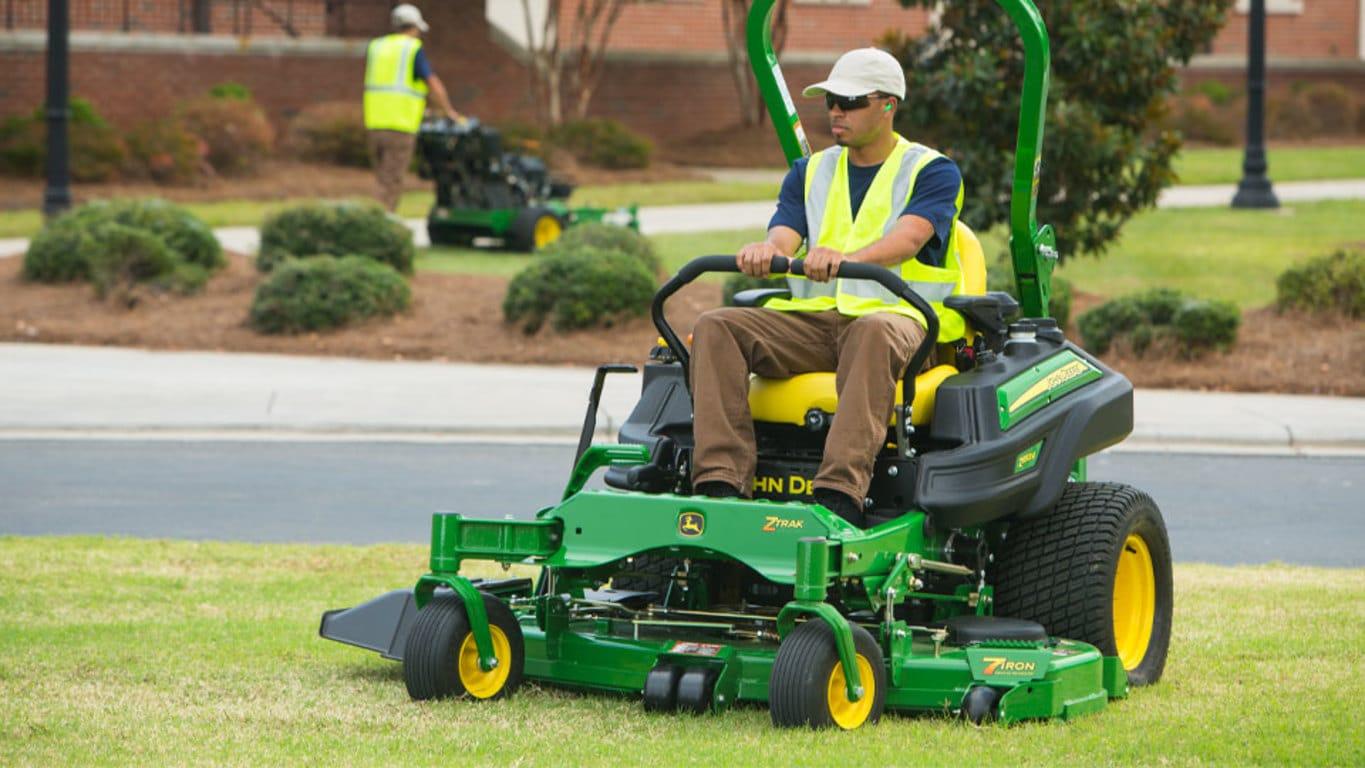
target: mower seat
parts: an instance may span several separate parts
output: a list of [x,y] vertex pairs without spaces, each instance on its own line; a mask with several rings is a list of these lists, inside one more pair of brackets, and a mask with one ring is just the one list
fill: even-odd
[[[807,414],[814,410],[832,414],[836,411],[837,399],[834,372],[812,372],[785,379],[773,379],[756,376],[750,378],[749,405],[754,421],[802,426],[807,424]],[[974,232],[965,224],[958,220],[955,230],[966,295],[983,295],[986,291],[986,269],[983,249]],[[953,365],[941,364],[916,376],[912,420],[914,426],[923,426],[929,423],[933,411],[937,388],[948,377],[959,372]],[[898,386],[896,390],[896,405],[903,404],[902,389]]]

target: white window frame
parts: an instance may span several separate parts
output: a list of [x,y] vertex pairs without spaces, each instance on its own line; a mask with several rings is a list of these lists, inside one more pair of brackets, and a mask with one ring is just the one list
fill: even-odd
[[[1304,10],[1304,0],[1265,0],[1266,10],[1267,15],[1301,15]],[[1237,13],[1245,15],[1250,13],[1250,0],[1237,0],[1235,7]]]

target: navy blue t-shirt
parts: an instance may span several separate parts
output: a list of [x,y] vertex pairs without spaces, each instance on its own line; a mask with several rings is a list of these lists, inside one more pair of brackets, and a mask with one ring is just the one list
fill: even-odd
[[[942,266],[953,218],[956,213],[956,200],[962,181],[961,173],[955,163],[946,156],[932,161],[920,171],[913,193],[901,215],[914,214],[931,222],[935,233],[915,257],[920,261],[931,266]],[[769,227],[784,225],[796,231],[805,239],[808,235],[804,199],[804,180],[809,158],[801,158],[794,163],[783,181],[775,214],[770,220]],[[862,202],[881,165],[863,167],[848,163],[849,193],[853,215],[855,219]]]
[[432,70],[426,57],[424,49],[419,49],[413,59],[413,75],[415,79],[419,79],[425,81],[430,77]]

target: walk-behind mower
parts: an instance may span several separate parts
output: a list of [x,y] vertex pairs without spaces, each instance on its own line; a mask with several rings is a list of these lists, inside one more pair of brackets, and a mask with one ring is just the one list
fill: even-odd
[[423,122],[418,134],[421,176],[434,180],[436,198],[427,218],[428,235],[433,244],[463,246],[494,245],[517,251],[532,251],[555,241],[566,227],[582,222],[603,221],[639,230],[636,208],[569,207],[566,202],[573,190],[572,184],[551,177],[544,162],[535,156],[503,151],[501,133],[473,118],[458,122],[442,118]]
[[[1047,34],[1030,0],[999,0],[1022,30],[1028,57],[1014,194],[1011,250],[1026,320],[1009,321],[1020,305],[1006,293],[985,293],[984,257],[969,229],[959,231],[968,292],[945,303],[968,319],[972,343],[937,350],[938,364],[927,369],[939,325],[930,305],[897,276],[876,266],[845,263],[840,277],[871,280],[918,308],[928,320],[927,338],[909,363],[865,504],[867,527],[855,526],[813,501],[811,486],[836,402],[833,373],[810,373],[786,380],[753,379],[749,395],[760,459],[752,500],[692,496],[689,467],[693,444],[688,349],[664,317],[665,300],[705,272],[735,272],[734,256],[701,257],[684,266],[655,296],[651,313],[663,340],[644,368],[642,397],[613,445],[590,445],[603,378],[623,366],[602,366],[591,392],[577,459],[560,501],[527,520],[483,520],[452,513],[433,516],[430,570],[412,587],[322,617],[321,635],[401,660],[407,689],[414,699],[506,697],[525,679],[558,686],[637,693],[650,711],[716,712],[740,702],[766,703],[774,725],[857,728],[887,710],[956,713],[972,721],[1082,716],[1162,675],[1171,631],[1172,588],[1169,543],[1159,510],[1146,494],[1124,485],[1086,482],[1085,456],[1121,441],[1132,428],[1132,387],[1126,379],[1066,339],[1046,312],[1054,240],[1034,221],[1033,194],[1047,80]],[[772,55],[767,23],[775,0],[757,0],[750,21],[750,51],[789,158],[803,151],[804,141]],[[470,580],[459,573],[469,559],[540,566],[537,579]],[[777,260],[775,272],[801,275],[802,261]],[[586,489],[590,476],[604,467],[606,490]],[[759,290],[738,299],[756,305],[773,292]]]

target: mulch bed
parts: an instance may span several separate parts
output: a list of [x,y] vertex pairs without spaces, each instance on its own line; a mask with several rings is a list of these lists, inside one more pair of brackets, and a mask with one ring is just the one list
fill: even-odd
[[[647,317],[632,318],[612,328],[566,333],[543,330],[532,337],[502,322],[501,303],[508,280],[500,277],[419,273],[412,280],[414,302],[410,311],[391,320],[377,320],[334,332],[293,336],[264,336],[246,326],[248,310],[259,276],[246,256],[229,253],[229,266],[211,280],[203,294],[187,297],[147,294],[132,308],[96,298],[90,285],[33,285],[20,279],[21,258],[0,259],[0,340],[125,346],[173,350],[207,350],[343,356],[365,358],[504,363],[595,365],[604,362],[642,362],[658,335]],[[1141,387],[1274,392],[1365,396],[1365,323],[1343,319],[1315,319],[1258,310],[1246,313],[1236,348],[1188,362],[1169,352],[1137,358],[1118,349],[1105,358]],[[720,285],[712,281],[690,284],[669,302],[669,318],[681,336],[689,333],[699,313],[720,304]],[[1093,301],[1078,296],[1077,312]]]

